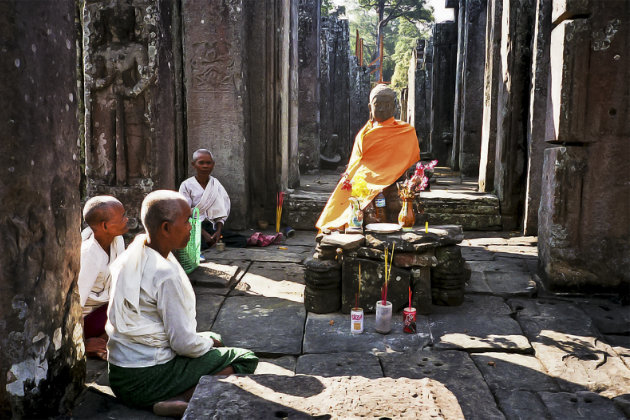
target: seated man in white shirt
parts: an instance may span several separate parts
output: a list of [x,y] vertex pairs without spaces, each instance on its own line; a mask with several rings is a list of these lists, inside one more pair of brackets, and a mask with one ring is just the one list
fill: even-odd
[[253,373],[259,361],[253,352],[244,349],[223,347],[218,335],[206,332],[197,333],[195,295],[189,279],[173,255],[172,250],[185,247],[189,240],[191,228],[189,221],[191,209],[185,198],[175,191],[158,190],[149,194],[142,203],[141,218],[148,235],[138,235],[112,266],[112,288],[106,329],[109,336],[109,379],[112,390],[124,403],[138,407],[151,407],[156,415],[182,416],[199,380],[204,375],[225,375],[233,373]]
[[96,196],[87,201],[83,210],[83,217],[89,227],[82,231],[81,261],[78,284],[81,305],[83,309],[84,335],[87,355],[101,358],[107,360],[105,327],[111,277],[108,265],[115,260],[117,256],[124,251],[124,241],[121,235],[128,231],[127,223],[128,219],[125,215],[125,210],[121,202],[112,196]]
[[213,156],[207,149],[199,149],[193,153],[192,165],[196,172],[196,175],[185,180],[180,186],[179,191],[186,199],[190,207],[198,207],[201,221],[202,221],[202,248],[210,247],[222,239],[226,246],[237,247],[246,247],[248,238],[237,233],[224,229],[225,222],[229,215],[231,205],[229,197],[225,189],[217,179],[211,176],[215,163]]

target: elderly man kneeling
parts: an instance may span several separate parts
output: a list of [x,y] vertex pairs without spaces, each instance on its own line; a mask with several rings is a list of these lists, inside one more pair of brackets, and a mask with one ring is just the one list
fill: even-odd
[[195,294],[188,278],[171,251],[185,246],[189,239],[191,227],[189,220],[191,209],[184,197],[177,192],[163,190],[150,193],[142,203],[141,217],[148,234],[138,235],[126,251],[119,256],[111,268],[112,286],[106,330],[109,336],[109,376],[111,389],[124,403],[138,407],[151,407],[156,415],[182,416],[200,378],[204,375],[225,375],[235,373],[253,373],[259,361],[253,352],[244,349],[223,347],[218,335],[211,333],[197,333]]

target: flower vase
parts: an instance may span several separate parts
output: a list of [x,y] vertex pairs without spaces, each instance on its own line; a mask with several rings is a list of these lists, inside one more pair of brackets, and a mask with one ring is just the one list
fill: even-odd
[[352,197],[351,202],[351,210],[350,219],[348,224],[350,229],[362,229],[363,219],[363,212],[360,207],[360,203],[358,199]]
[[399,225],[403,228],[412,228],[415,223],[415,215],[413,209],[414,198],[402,198],[402,207],[400,212],[398,218]]

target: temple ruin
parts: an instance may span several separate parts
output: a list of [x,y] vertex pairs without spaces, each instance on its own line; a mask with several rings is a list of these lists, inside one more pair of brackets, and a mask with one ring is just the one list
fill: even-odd
[[[69,411],[84,382],[85,362],[76,279],[78,273],[82,201],[96,194],[113,194],[126,204],[133,229],[141,229],[138,212],[144,195],[156,189],[173,189],[191,173],[190,156],[199,147],[211,149],[217,162],[214,174],[222,180],[232,200],[232,228],[243,229],[274,218],[276,192],[286,190],[285,221],[294,228],[311,229],[327,195],[305,189],[299,178],[346,164],[355,135],[368,118],[369,68],[350,51],[349,23],[340,11],[321,17],[319,0],[77,0],[35,1],[7,0],[0,2],[0,128],[1,190],[0,229],[2,252],[0,256],[0,417],[48,416]],[[402,116],[416,128],[423,160],[437,159],[477,190],[460,199],[435,195],[425,201],[426,220],[462,225],[465,230],[505,230],[538,236],[539,279],[552,291],[566,293],[611,293],[630,298],[630,55],[630,3],[625,0],[444,0],[456,20],[433,24],[431,38],[419,41],[412,54]]]

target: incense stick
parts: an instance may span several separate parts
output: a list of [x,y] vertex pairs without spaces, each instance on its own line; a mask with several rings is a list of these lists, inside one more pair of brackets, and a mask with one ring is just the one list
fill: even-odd
[[278,192],[276,198],[277,203],[276,208],[276,233],[279,233],[280,229],[280,225],[282,213],[283,202],[284,196],[284,192]]

